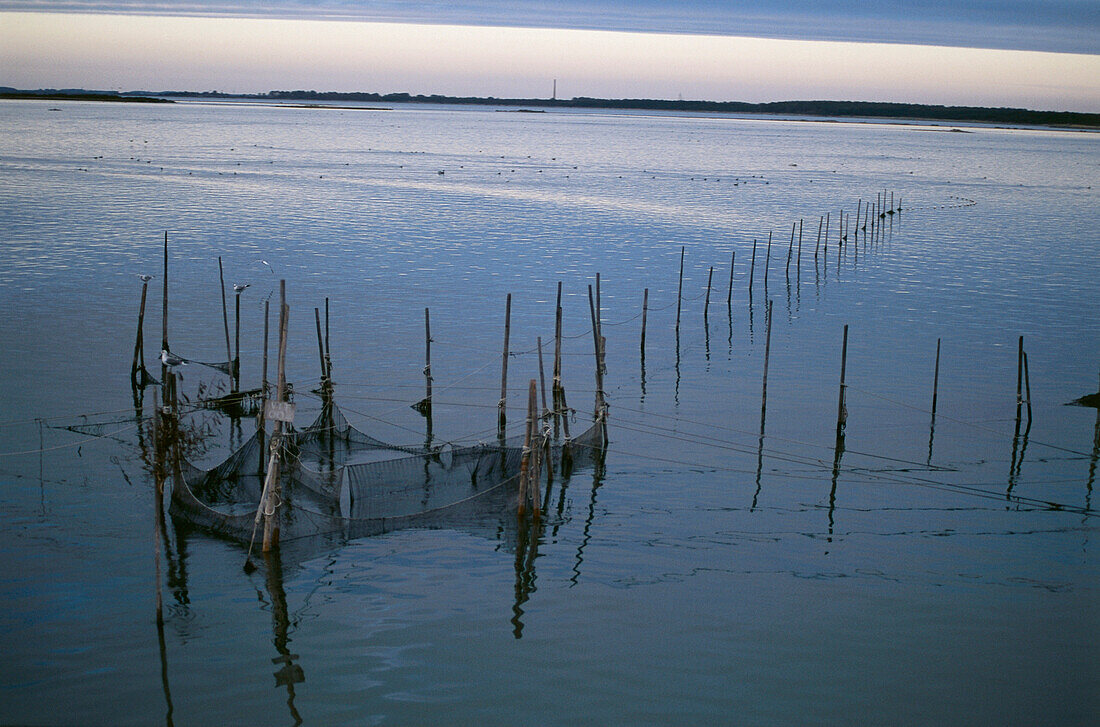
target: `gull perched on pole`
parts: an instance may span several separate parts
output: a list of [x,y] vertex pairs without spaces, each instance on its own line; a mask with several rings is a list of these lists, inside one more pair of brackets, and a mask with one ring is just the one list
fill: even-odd
[[170,368],[186,365],[188,361],[177,355],[173,354],[166,349],[162,349],[160,359],[162,364]]
[[238,284],[233,285],[234,292],[238,295],[250,286],[250,283]]
[[143,283],[147,283],[153,279],[154,275],[144,274],[137,274],[137,277],[139,277]]

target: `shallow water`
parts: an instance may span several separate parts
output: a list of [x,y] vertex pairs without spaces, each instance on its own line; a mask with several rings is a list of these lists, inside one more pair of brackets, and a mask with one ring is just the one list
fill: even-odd
[[[449,107],[331,110],[184,104],[163,107],[57,102],[0,103],[0,450],[0,566],[0,722],[56,724],[245,721],[323,724],[510,723],[523,713],[542,723],[869,723],[1084,724],[1098,711],[1096,522],[1092,501],[1098,445],[1097,411],[1063,404],[1097,388],[1100,330],[1096,322],[1099,136],[1087,133],[977,128],[961,134],[935,127],[591,113],[522,114]],[[160,559],[166,618],[162,644],[156,627],[152,488],[138,457],[128,376],[142,272],[152,273],[145,356],[154,360],[160,317],[160,247],[165,229],[171,246],[170,340],[174,351],[202,361],[226,360],[216,257],[242,293],[242,364],[246,385],[259,380],[263,302],[285,277],[291,307],[289,377],[298,384],[299,422],[309,421],[318,369],[313,310],[330,297],[336,398],[355,425],[387,441],[422,442],[425,424],[408,406],[423,396],[423,308],[431,307],[436,436],[461,443],[494,436],[505,294],[513,294],[510,424],[519,423],[525,381],[537,376],[536,337],[552,352],[555,284],[564,282],[566,386],[572,406],[590,412],[594,385],[586,287],[600,273],[612,439],[604,469],[581,471],[551,490],[554,515],[537,537],[537,557],[526,561],[512,525],[402,531],[363,540],[287,543],[279,561],[246,576],[240,547],[173,523]],[[903,200],[883,235],[837,254],[836,219],[885,188]],[[1034,422],[1014,438],[1017,337],[1027,349]],[[846,448],[833,474],[841,332],[849,324]],[[759,439],[766,299],[773,303],[765,435]],[[943,345],[934,433],[929,408],[937,337]],[[830,213],[829,251],[814,264],[818,218]],[[802,257],[786,265],[792,223],[803,220]],[[674,333],[681,246],[686,250],[680,336]],[[638,353],[643,289],[650,302],[644,366]],[[116,438],[74,435],[84,413]],[[185,372],[187,387],[218,376],[196,367]],[[750,302],[749,273],[754,238],[759,242]],[[714,285],[704,318],[708,268]]]

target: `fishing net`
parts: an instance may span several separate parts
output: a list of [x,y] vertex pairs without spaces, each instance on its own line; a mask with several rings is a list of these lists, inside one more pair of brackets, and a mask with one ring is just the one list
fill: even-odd
[[[333,533],[349,537],[362,537],[408,527],[441,527],[452,521],[498,514],[516,506],[523,447],[521,436],[459,448],[448,444],[438,448],[388,444],[352,426],[335,403],[327,403],[313,423],[302,430],[285,433],[281,441],[279,478],[281,493],[276,509],[282,540]],[[201,469],[181,458],[172,493],[172,513],[179,518],[234,539],[248,541],[252,537],[265,476],[266,435],[259,431],[212,469]],[[552,471],[567,474],[572,468],[593,463],[606,446],[604,424],[596,423],[579,436],[548,446]]]

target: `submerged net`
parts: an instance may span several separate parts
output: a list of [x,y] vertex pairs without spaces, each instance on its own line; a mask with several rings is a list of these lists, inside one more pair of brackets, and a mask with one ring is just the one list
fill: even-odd
[[[281,540],[331,533],[357,538],[408,527],[439,527],[451,520],[497,514],[516,505],[523,448],[522,436],[474,446],[433,448],[391,445],[354,428],[335,404],[328,403],[314,422],[301,431],[284,432],[280,455],[281,502],[277,506]],[[220,464],[206,471],[182,459],[172,492],[172,514],[233,539],[248,541],[252,536],[264,482],[267,447],[264,432],[258,431]],[[555,473],[594,462],[605,447],[605,426],[597,422],[581,435],[550,446],[550,460]]]

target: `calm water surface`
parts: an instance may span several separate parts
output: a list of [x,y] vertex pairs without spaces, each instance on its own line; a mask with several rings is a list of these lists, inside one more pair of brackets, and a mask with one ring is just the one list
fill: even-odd
[[[1096,410],[1063,405],[1099,385],[1100,136],[1088,133],[895,125],[580,113],[527,114],[441,107],[335,110],[184,104],[160,107],[58,102],[0,103],[0,435],[0,722],[39,724],[261,723],[266,724],[509,724],[525,715],[542,724],[931,724],[1089,724],[1100,710],[1097,520],[1092,508],[1100,430]],[[581,470],[551,489],[552,514],[532,548],[506,512],[474,522],[358,540],[287,543],[279,558],[246,575],[242,547],[171,522],[155,578],[152,486],[140,462],[128,375],[142,272],[154,273],[145,356],[154,359],[160,316],[160,244],[167,229],[171,248],[171,348],[196,360],[226,360],[216,259],[221,255],[228,281],[252,284],[242,295],[242,365],[247,386],[259,380],[264,301],[285,277],[291,306],[289,376],[306,393],[318,379],[312,312],[330,298],[336,397],[356,426],[391,442],[422,442],[425,423],[408,406],[422,396],[423,308],[431,308],[437,437],[462,443],[493,436],[505,298],[512,293],[511,422],[527,380],[537,376],[536,337],[551,351],[556,282],[565,289],[565,385],[582,418],[594,396],[587,288],[601,273],[611,444],[604,468]],[[837,250],[837,218],[886,189],[904,206],[880,237]],[[833,466],[842,327],[849,324],[847,438]],[[1017,338],[1028,352],[1033,421],[1015,437]],[[767,300],[773,305],[765,431],[759,436]],[[936,427],[929,412],[937,338],[942,344]],[[643,289],[650,299],[644,365],[638,352]],[[815,256],[819,218],[830,214],[828,254]],[[674,333],[681,247],[685,257],[680,333]],[[184,376],[188,389],[218,377],[193,366]],[[299,393],[300,425],[318,408],[315,398]],[[159,585],[166,605],[162,637],[153,606]],[[99,437],[64,429],[93,422]],[[216,421],[221,440],[234,435],[230,422]]]

